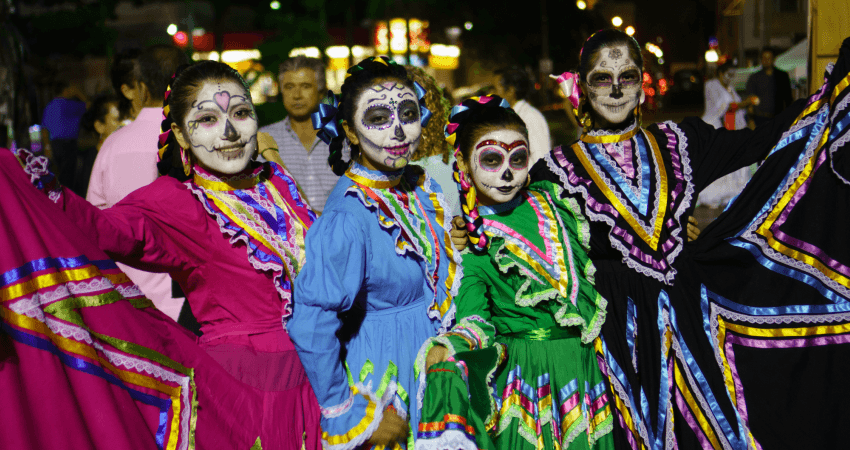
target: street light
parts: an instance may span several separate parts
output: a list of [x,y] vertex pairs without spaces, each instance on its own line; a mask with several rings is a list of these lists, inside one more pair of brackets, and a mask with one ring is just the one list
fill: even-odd
[[705,60],[710,63],[715,63],[718,61],[719,57],[717,53],[714,49],[711,49],[705,52]]
[[581,10],[585,10],[587,6],[586,2],[582,0],[578,0],[576,4],[577,8]]
[[633,36],[635,32],[635,28],[632,26],[628,26],[625,30],[626,34],[630,36]]
[[621,17],[617,16],[616,16],[612,18],[612,24],[616,27],[618,27],[622,25],[623,21]]
[[178,27],[177,25],[172,23],[173,24],[168,25],[167,30],[166,30],[169,35],[174,36],[177,32],[178,31]]

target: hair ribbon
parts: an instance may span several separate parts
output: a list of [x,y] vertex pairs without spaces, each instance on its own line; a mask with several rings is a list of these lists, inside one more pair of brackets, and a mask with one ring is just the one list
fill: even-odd
[[421,126],[425,127],[429,121],[433,113],[426,107],[425,96],[427,92],[418,82],[414,81],[413,83],[419,103],[420,113],[420,118]]
[[318,111],[311,114],[312,123],[314,129],[318,130],[317,135],[325,144],[330,144],[331,140],[341,135],[339,127],[339,121],[337,117],[340,108],[339,97],[329,90],[327,95],[318,106]]

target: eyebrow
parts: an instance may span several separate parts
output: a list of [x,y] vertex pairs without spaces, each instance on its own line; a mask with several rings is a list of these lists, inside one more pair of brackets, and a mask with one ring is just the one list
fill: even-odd
[[509,152],[514,149],[523,145],[528,145],[524,140],[518,140],[513,142],[509,144],[496,140],[485,140],[477,145],[475,148],[476,150],[484,146],[491,145],[497,146],[502,148]]

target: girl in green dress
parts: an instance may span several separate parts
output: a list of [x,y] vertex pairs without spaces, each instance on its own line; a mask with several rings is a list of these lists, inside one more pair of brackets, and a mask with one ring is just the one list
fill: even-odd
[[470,248],[463,256],[464,275],[457,299],[457,323],[450,331],[428,341],[422,348],[416,361],[425,368],[427,388],[419,395],[422,411],[416,449],[613,449],[611,434],[613,420],[602,374],[592,347],[604,320],[606,302],[593,287],[593,266],[588,257],[588,224],[573,200],[561,200],[560,188],[548,182],[528,183],[528,135],[524,123],[501,97],[474,97],[454,107],[446,131],[447,139],[456,149],[455,177],[458,182],[463,212],[468,226]]

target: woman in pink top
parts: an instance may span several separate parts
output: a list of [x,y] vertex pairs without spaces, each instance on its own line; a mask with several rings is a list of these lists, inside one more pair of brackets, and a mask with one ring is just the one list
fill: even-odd
[[258,424],[257,435],[263,449],[284,449],[319,448],[319,407],[284,325],[291,313],[292,280],[304,262],[304,237],[315,216],[300,196],[294,179],[280,165],[250,163],[258,147],[256,116],[248,89],[240,76],[226,65],[208,60],[178,71],[166,96],[159,168],[162,176],[149,185],[135,191],[114,206],[102,211],[68,190],[42,182],[50,176],[36,181],[82,230],[88,230],[100,248],[117,261],[148,271],[168,272],[181,285],[204,333],[199,339],[200,346],[238,380],[264,392],[244,424]]

